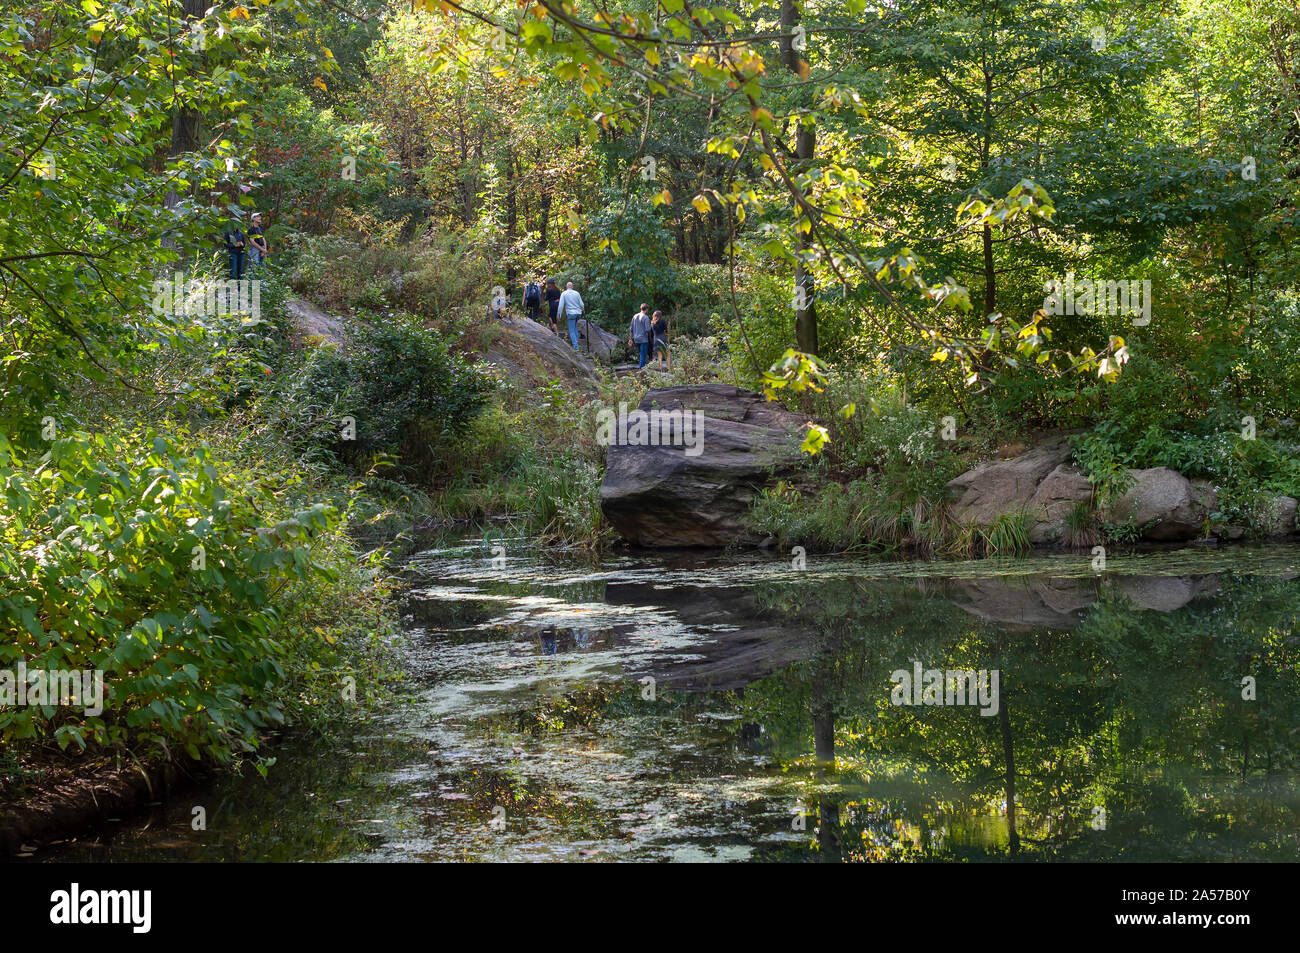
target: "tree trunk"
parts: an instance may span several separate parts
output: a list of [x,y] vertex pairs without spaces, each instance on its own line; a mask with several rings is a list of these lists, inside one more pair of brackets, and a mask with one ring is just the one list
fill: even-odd
[[[203,115],[184,101],[180,101],[173,115],[170,147],[168,153],[168,159],[196,150],[200,144]],[[207,6],[206,0],[183,0],[183,10],[184,18],[181,34],[176,40],[184,45],[192,42],[191,23],[202,19]],[[171,209],[179,202],[180,198],[173,187],[164,199],[166,208]],[[163,247],[175,249],[175,240],[165,235],[162,241]]]
[[[982,230],[985,318],[996,312],[996,278],[991,225],[985,224]],[[984,105],[984,124],[981,148],[981,161],[983,169],[987,171],[991,160],[991,146],[993,134],[993,77],[991,71],[986,67],[984,71],[985,88]]]
[[1009,837],[1010,854],[1016,857],[1020,851],[1020,840],[1017,828],[1016,797],[1016,778],[1013,743],[1009,721],[1008,705],[1005,697],[1002,697],[998,715],[1004,753],[1006,813]]
[[513,257],[509,257],[514,248],[518,221],[518,212],[516,196],[516,166],[513,149],[506,147],[506,186],[505,190],[506,222],[505,230],[507,263],[506,276],[506,285],[508,290],[513,290],[516,273]]
[[[802,257],[809,247],[808,237],[796,229],[796,262],[794,275],[795,331],[798,350],[815,355],[818,349],[817,321],[814,301],[815,287],[813,275],[807,271]],[[802,61],[790,35],[799,23],[799,11],[793,0],[781,0],[780,15],[781,33],[780,48],[782,61],[786,68],[797,77],[804,78],[809,72],[808,64]],[[806,167],[814,157],[816,142],[815,128],[799,125],[796,134],[796,164],[792,171],[798,171]],[[802,192],[796,194],[794,209],[796,220],[806,213],[801,204]]]

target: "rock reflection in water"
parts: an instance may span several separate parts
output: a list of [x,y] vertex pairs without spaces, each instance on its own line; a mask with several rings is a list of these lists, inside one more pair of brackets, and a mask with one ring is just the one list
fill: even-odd
[[[1117,860],[1300,860],[1297,738],[1300,734],[1300,594],[1293,548],[1111,558],[1106,574],[1088,572],[1088,557],[929,565],[819,557],[800,573],[785,558],[750,554],[663,554],[614,557],[597,566],[559,561],[522,543],[512,549],[509,572],[494,571],[479,541],[413,559],[405,606],[414,690],[376,725],[329,751],[301,740],[282,743],[270,780],[241,777],[83,843],[52,852],[55,859],[260,859]],[[970,705],[893,705],[891,672],[916,665],[943,671],[998,671],[1001,696],[995,716]],[[213,804],[207,833],[188,830],[192,803]],[[1242,697],[1246,677],[1253,679],[1255,698]]]

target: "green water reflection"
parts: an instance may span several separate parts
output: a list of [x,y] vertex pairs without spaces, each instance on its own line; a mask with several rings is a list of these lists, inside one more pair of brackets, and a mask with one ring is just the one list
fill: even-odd
[[[314,860],[1300,860],[1297,742],[1300,731],[1300,555],[1295,548],[1189,550],[1113,558],[1099,575],[1086,555],[964,563],[893,563],[811,557],[801,571],[784,555],[739,554],[618,557],[590,567],[514,542],[503,568],[480,539],[414,556],[404,608],[415,689],[373,726],[339,747],[288,738],[267,781],[253,774],[184,795],[90,837],[39,852],[37,859]],[[997,675],[997,707],[895,704],[891,673],[922,669],[986,671]],[[194,805],[207,809],[207,831],[191,830]]]

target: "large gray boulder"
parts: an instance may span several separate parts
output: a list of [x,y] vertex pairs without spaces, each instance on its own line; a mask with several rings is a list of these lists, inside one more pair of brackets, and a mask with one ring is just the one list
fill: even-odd
[[[608,446],[606,471],[601,491],[601,508],[613,528],[629,543],[651,547],[716,546],[760,541],[745,523],[749,507],[757,492],[777,480],[796,478],[806,419],[757,394],[731,385],[705,384],[650,390],[636,410],[622,416],[610,412],[607,418],[618,422]],[[657,439],[671,434],[689,420],[688,439]]]
[[1072,508],[1090,499],[1092,490],[1086,478],[1069,463],[1072,452],[1064,437],[1057,436],[1014,458],[984,464],[955,478],[946,485],[957,496],[950,513],[960,523],[989,526],[1001,515],[1024,511],[1030,516],[1029,538],[1035,545],[1062,540],[1065,534],[1066,516]]
[[329,344],[340,346],[347,343],[347,335],[344,323],[340,317],[326,313],[310,301],[302,298],[293,298],[286,301],[285,306],[290,315],[293,329],[292,338],[297,346]]
[[1174,541],[1195,539],[1203,536],[1208,518],[1215,508],[1215,491],[1206,481],[1192,481],[1167,466],[1129,471],[1135,482],[1125,494],[1105,505],[1102,516],[1111,523],[1126,523],[1142,529],[1142,538],[1155,541]]
[[495,332],[482,353],[483,361],[496,367],[502,376],[525,386],[540,386],[559,378],[593,390],[598,379],[592,361],[584,355],[574,350],[565,330],[562,336],[552,333],[550,329],[528,318],[505,314],[491,319],[496,322]]
[[[577,322],[580,350],[595,360],[608,364],[613,362],[616,353],[621,353],[619,349],[621,342],[614,334],[604,330],[594,322],[589,322],[584,318]],[[560,329],[567,341],[567,323]]]
[[1089,502],[1093,492],[1091,484],[1077,468],[1063,463],[1050,472],[1037,487],[1029,502],[1028,511],[1033,521],[1028,534],[1031,542],[1035,544],[1044,544],[1062,541],[1067,533],[1067,516],[1073,510]]
[[1292,535],[1297,532],[1297,519],[1298,501],[1293,497],[1282,495],[1275,495],[1271,501],[1271,505],[1264,514],[1263,527],[1265,534],[1271,537],[1283,537]]
[[[1042,443],[1014,459],[991,462],[964,473],[947,484],[956,497],[950,512],[959,523],[989,526],[1001,515],[1023,512],[1029,517],[1028,537],[1033,545],[1068,541],[1068,516],[1078,507],[1091,505],[1093,490],[1084,475],[1069,462],[1072,453],[1063,436]],[[1201,538],[1216,507],[1216,490],[1205,480],[1190,480],[1172,469],[1160,467],[1128,471],[1134,482],[1127,492],[1101,507],[1100,517],[1111,524],[1126,524],[1141,530],[1141,538],[1152,541],[1183,541]],[[1272,531],[1279,534],[1295,530],[1295,504],[1288,496],[1276,499],[1276,517]]]

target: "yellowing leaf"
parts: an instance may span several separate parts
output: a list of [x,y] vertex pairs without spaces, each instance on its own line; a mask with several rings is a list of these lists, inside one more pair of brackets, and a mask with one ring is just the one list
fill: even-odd
[[824,446],[829,440],[829,434],[825,427],[809,422],[806,436],[800,448],[802,452],[814,455],[822,450]]
[[313,79],[313,86],[317,87],[324,91],[328,91],[325,83],[321,77],[318,76]]

